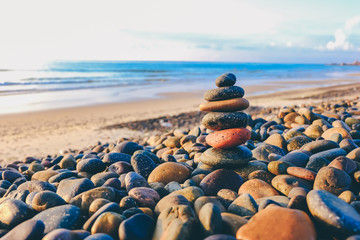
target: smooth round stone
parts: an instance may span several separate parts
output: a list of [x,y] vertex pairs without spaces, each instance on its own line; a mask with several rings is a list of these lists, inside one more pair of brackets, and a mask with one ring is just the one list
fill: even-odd
[[243,182],[243,180],[241,176],[230,170],[224,169],[219,169],[214,171],[209,174],[201,181],[199,186],[203,189],[206,195],[215,195],[222,189],[229,189],[238,192],[239,189]]
[[259,179],[253,179],[247,181],[243,184],[241,186],[239,189],[238,193],[239,195],[242,193],[247,193],[251,195],[254,199],[271,196],[275,196],[280,194],[271,186],[271,185],[266,182]]
[[104,171],[106,167],[105,163],[103,163],[100,159],[94,158],[87,158],[89,159],[84,159],[79,162],[76,167],[77,172],[84,172],[92,174],[95,174]]
[[28,169],[34,172],[41,171],[45,170],[45,167],[41,164],[36,162],[32,162],[29,166],[29,167]]
[[129,173],[127,172],[133,171],[133,168],[131,164],[126,162],[120,161],[121,162],[117,162],[109,166],[108,171],[114,172],[120,175],[124,173]]
[[301,150],[299,151],[294,151],[287,154],[279,159],[279,161],[286,162],[298,167],[305,167],[309,160],[309,155],[306,154],[302,152],[300,152]]
[[37,180],[46,182],[53,176],[57,175],[58,173],[59,172],[49,169],[47,170],[39,171],[33,174],[31,178],[31,180]]
[[199,220],[201,228],[202,231],[205,236],[214,235],[212,234],[220,233],[222,229],[222,225],[223,221],[221,216],[221,212],[217,206],[211,203],[207,203],[200,209],[199,216]]
[[292,138],[287,141],[287,150],[290,152],[299,149],[306,144],[313,141],[308,137],[306,136],[297,136]]
[[336,195],[336,196],[340,194],[344,191],[349,190],[352,182],[351,177],[345,172],[336,168],[330,167],[324,167],[322,168],[321,168],[319,172],[318,172],[314,182],[314,190],[325,190]]
[[117,162],[125,162],[130,163],[131,159],[131,155],[124,153],[110,152],[112,153],[109,153],[105,154],[102,160],[107,166],[108,166]]
[[274,175],[270,173],[266,170],[258,170],[251,172],[248,176],[248,178],[249,180],[254,179],[259,179],[264,181],[270,184],[271,184],[271,182],[275,175]]
[[322,135],[324,131],[323,130],[321,126],[317,125],[311,125],[307,128],[306,129],[304,133],[306,135],[313,140],[315,140]]
[[248,129],[244,128],[236,128],[232,129],[228,129],[214,132],[209,134],[206,138],[206,143],[211,146],[215,148],[227,149],[235,147],[243,144],[250,139],[251,135],[250,131]]
[[107,234],[111,236],[115,239],[119,236],[119,232],[118,232],[120,224],[124,219],[125,221],[125,217],[118,213],[114,212],[104,212],[96,219],[91,228],[91,233],[94,234],[99,233],[103,233]]
[[308,143],[301,147],[301,150],[303,150],[311,152],[313,154],[336,148],[340,148],[339,144],[333,141],[329,140],[318,140]]
[[154,209],[157,203],[160,199],[160,197],[158,193],[154,190],[150,188],[142,187],[136,187],[138,188],[133,188],[128,192],[129,196],[133,198],[136,202],[138,206],[143,207],[148,207],[152,209]]
[[236,236],[237,239],[257,239],[268,240],[272,239],[283,240],[296,240],[301,239],[316,240],[316,231],[314,225],[311,220],[305,212],[298,210],[283,208],[278,206],[270,205],[263,210],[254,215],[249,221],[249,222],[240,228],[237,233]]
[[152,218],[145,214],[136,214],[133,216],[121,222],[119,229],[119,239],[126,240],[144,240],[151,239],[152,233],[153,233],[154,221]]
[[204,99],[207,101],[215,101],[231,99],[236,98],[242,98],[244,95],[244,89],[238,86],[228,86],[226,87],[222,87],[206,91],[204,94]]
[[90,180],[93,182],[96,187],[102,186],[106,181],[107,180],[113,178],[118,178],[119,176],[119,174],[112,172],[100,172],[102,173],[98,173],[92,176]]
[[287,149],[287,143],[283,136],[281,134],[277,134],[277,133],[269,136],[269,137],[263,142],[267,144],[276,146],[282,149]]
[[321,168],[326,166],[331,162],[324,158],[315,158],[310,160],[309,161],[307,164],[305,168],[310,170],[314,172],[318,172]]
[[166,137],[168,138],[164,140],[166,141],[163,141],[163,144],[167,147],[173,148],[177,148],[181,147],[180,141],[181,137],[172,136],[168,136],[170,137]]
[[157,203],[157,204],[154,210],[154,213],[158,215],[159,214],[166,209],[172,206],[179,205],[184,205],[191,206],[191,204],[184,196],[180,195],[169,195],[164,197]]
[[273,174],[275,175],[286,174],[287,172],[286,173],[287,168],[293,166],[291,163],[279,161],[273,161],[268,164],[268,171]]
[[44,191],[42,192],[38,192],[34,197],[31,205],[35,210],[40,212],[45,210],[56,206],[64,205],[66,204],[65,200],[55,193],[50,191]]
[[225,129],[236,128],[244,128],[247,126],[248,122],[248,115],[242,112],[209,112],[204,116],[202,120],[202,124],[208,129],[210,129],[216,131]]
[[139,174],[134,172],[130,172],[126,174],[125,179],[125,186],[127,191],[129,191],[133,188],[138,187],[147,187],[148,185],[148,184],[145,178]]
[[323,138],[327,140],[330,140],[332,135],[335,133],[339,133],[342,137],[342,139],[352,139],[351,135],[350,134],[346,129],[338,127],[333,127],[335,128],[331,128],[325,131],[322,135]]
[[115,189],[107,187],[99,187],[84,192],[76,196],[69,201],[69,203],[79,207],[82,211],[88,211],[89,207],[94,200],[98,198],[104,198],[109,200],[110,201],[115,201],[117,197],[117,195],[115,191]]
[[350,204],[352,202],[356,200],[357,198],[357,197],[352,191],[348,190],[343,192],[337,197],[339,198]]
[[284,156],[285,154],[284,150],[276,146],[272,145],[264,144],[262,144],[258,146],[253,150],[252,151],[253,157],[257,159],[258,160],[262,160],[269,161],[269,155],[272,153],[274,153],[281,156]]
[[82,220],[81,217],[80,210],[78,207],[71,205],[63,205],[61,206],[53,207],[41,212],[33,217],[34,220],[41,220],[45,225],[44,235],[54,230],[59,228],[72,229],[76,229]]
[[70,154],[69,154],[65,156],[61,159],[61,160],[58,165],[61,167],[59,168],[66,169],[75,169],[76,167],[76,161],[74,156]]
[[62,228],[58,229],[56,229],[48,233],[42,240],[73,240],[84,239],[90,235],[90,233],[84,230],[70,230]]
[[143,150],[143,147],[134,142],[128,141],[124,141],[115,146],[115,147],[112,151],[112,152],[123,153],[131,155],[133,155],[134,152],[138,150]]
[[238,146],[230,149],[209,148],[205,152],[204,151],[200,157],[200,161],[205,164],[208,165],[215,167],[232,166],[237,166],[245,164],[249,162],[252,156],[252,152],[246,147],[242,146]]
[[175,181],[181,183],[182,183],[188,178],[190,174],[190,170],[188,168],[181,164],[173,162],[168,162],[161,164],[154,169],[150,174],[148,178],[148,182],[150,183],[155,182],[160,182],[166,185],[170,182]]
[[236,76],[234,74],[230,73],[225,73],[227,74],[222,74],[222,75],[216,78],[215,83],[217,87],[224,87],[233,86],[236,82]]
[[331,167],[338,168],[336,169],[342,170],[349,174],[351,174],[356,171],[357,167],[356,163],[352,160],[344,156],[340,156],[331,161],[330,164],[327,166]]
[[156,168],[156,165],[153,160],[149,157],[143,154],[136,154],[138,155],[134,155],[131,159],[131,164],[135,172],[139,174],[145,178],[149,178],[148,177],[152,171]]
[[91,189],[95,187],[94,186],[93,182],[86,178],[82,178],[84,179],[67,179],[60,181],[56,193],[61,197],[67,202],[69,202],[72,198],[81,193]]
[[272,186],[277,190],[287,196],[292,189],[296,187],[302,187],[306,189],[312,189],[312,183],[303,179],[294,176],[288,175],[279,175],[275,177],[274,177],[272,181]]
[[194,203],[195,200],[200,197],[205,195],[204,191],[200,188],[195,186],[189,186],[191,187],[186,187],[182,189],[177,190],[170,193],[170,195],[181,195],[185,197],[188,201]]
[[360,233],[360,214],[353,208],[343,200],[338,198],[334,195],[326,191],[322,190],[313,190],[308,193],[307,197],[307,201],[308,207],[310,211],[314,218],[328,227],[333,230],[347,235],[358,234]]
[[90,217],[97,211],[102,207],[107,204],[111,202],[110,201],[106,199],[100,198],[98,198],[93,201],[89,207],[89,215]]
[[347,154],[346,151],[340,148],[334,148],[336,149],[332,149],[317,153],[312,155],[309,159],[309,161],[311,161],[315,159],[321,158],[325,159],[329,161],[331,161],[340,156],[345,156]]
[[360,148],[356,148],[346,155],[346,157],[347,157],[355,161],[360,162]]
[[258,210],[258,206],[256,202],[249,193],[243,193],[241,194],[240,194],[238,198],[237,198],[232,202],[228,208],[228,212],[236,214],[240,216],[250,216],[255,214]]
[[1,203],[0,206],[0,227],[2,228],[11,229],[22,222],[30,218],[33,212],[32,208],[23,202],[23,201],[15,199],[7,199]]
[[36,220],[30,219],[18,225],[1,238],[3,240],[32,240],[41,239],[43,235],[43,233],[45,226],[43,222],[39,220]]
[[316,176],[316,173],[308,169],[300,167],[288,167],[287,169],[287,173],[290,175],[304,179],[310,181],[314,181]]
[[5,170],[7,171],[3,171],[1,176],[2,176],[3,181],[4,180],[6,180],[12,183],[13,182],[18,178],[24,177],[23,176],[23,175],[17,171],[13,170]]
[[244,98],[235,98],[231,99],[219,101],[215,101],[202,103],[199,106],[200,111],[215,112],[234,112],[243,110],[248,108],[249,106],[249,101]]
[[77,175],[77,173],[69,171],[65,171],[67,172],[62,172],[49,178],[48,181],[50,183],[54,183],[59,182],[63,180],[69,178],[78,176]]
[[258,170],[263,170],[267,172],[267,165],[264,163],[260,161],[254,160],[255,161],[251,161],[232,170],[238,174],[246,181],[249,179],[250,174]]
[[196,234],[197,233],[198,221],[193,210],[190,206],[182,205],[173,206],[166,209],[160,214],[156,223],[155,230],[152,239],[193,239],[193,238],[197,239]]
[[99,209],[84,223],[83,228],[84,230],[89,231],[90,231],[94,223],[99,216],[105,212],[110,212],[121,213],[121,210],[119,205],[113,202],[111,202],[106,204]]

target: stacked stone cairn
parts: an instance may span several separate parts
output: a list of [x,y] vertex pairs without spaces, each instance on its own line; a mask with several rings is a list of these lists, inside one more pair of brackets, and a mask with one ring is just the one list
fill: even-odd
[[[212,147],[206,150],[200,157],[201,164],[211,169],[225,168],[237,168],[249,162],[252,157],[252,153],[247,147],[241,146],[251,138],[251,132],[246,127],[248,123],[249,116],[245,113],[241,112],[249,107],[249,102],[244,97],[244,89],[238,86],[233,86],[236,82],[236,76],[231,73],[226,73],[217,78],[215,82],[218,88],[205,92],[204,97],[207,102],[203,103],[199,106],[200,110],[209,112],[202,118],[202,124],[211,132],[206,138],[206,143]],[[236,191],[239,185],[228,186]],[[223,170],[225,174],[230,174],[225,170]],[[239,184],[242,184],[242,179],[240,179]]]

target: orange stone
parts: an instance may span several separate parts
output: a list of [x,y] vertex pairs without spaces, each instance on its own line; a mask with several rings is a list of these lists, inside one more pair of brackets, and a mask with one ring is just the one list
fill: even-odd
[[326,140],[330,140],[330,139],[332,135],[332,134],[337,133],[341,135],[343,139],[352,139],[351,135],[350,134],[346,129],[338,127],[333,127],[335,128],[331,128],[325,131],[322,135],[322,137]]
[[264,197],[275,196],[280,194],[269,184],[262,180],[258,179],[251,179],[242,184],[238,192],[239,196],[242,193],[247,193],[251,195],[254,199],[256,199]]
[[281,240],[316,240],[316,233],[314,225],[308,215],[304,211],[285,208],[274,205],[269,205],[269,206],[257,213],[250,219],[248,223],[239,228],[236,235],[236,239],[249,240],[270,240],[274,239]]
[[249,106],[249,101],[244,98],[234,98],[232,99],[219,101],[215,101],[202,103],[199,107],[200,111],[217,112],[230,112],[243,110],[248,108]]
[[312,171],[305,168],[299,167],[291,167],[287,168],[287,173],[290,175],[294,176],[310,181],[314,181],[316,176],[316,173]]
[[245,128],[234,128],[232,129],[228,129],[214,132],[210,134],[206,137],[206,143],[211,146],[215,148],[228,149],[243,144],[251,138],[251,134],[249,130]]
[[301,115],[296,112],[290,112],[292,113],[288,113],[284,118],[284,122],[291,122],[291,123],[295,122],[295,119],[298,115],[299,116]]
[[151,183],[156,182],[160,182],[166,185],[168,183],[172,181],[175,181],[179,183],[183,183],[189,176],[190,174],[190,170],[182,164],[173,162],[167,162],[159,165],[151,172],[148,178],[148,182]]

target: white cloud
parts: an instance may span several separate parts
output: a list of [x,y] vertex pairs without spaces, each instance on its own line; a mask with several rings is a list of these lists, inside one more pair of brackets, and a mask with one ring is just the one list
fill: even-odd
[[287,41],[286,46],[288,47],[292,47],[293,45],[292,41]]
[[329,50],[349,50],[354,48],[354,45],[349,42],[348,39],[351,34],[356,27],[360,26],[360,16],[356,16],[352,18],[348,20],[347,20],[344,27],[336,30],[334,34],[334,41],[330,41],[326,44],[326,48]]

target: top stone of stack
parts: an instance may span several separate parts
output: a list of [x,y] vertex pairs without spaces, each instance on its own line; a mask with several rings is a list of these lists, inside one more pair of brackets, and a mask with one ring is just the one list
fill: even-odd
[[215,83],[217,87],[224,87],[233,86],[236,82],[236,76],[234,74],[230,73],[227,73],[220,76],[216,79]]

